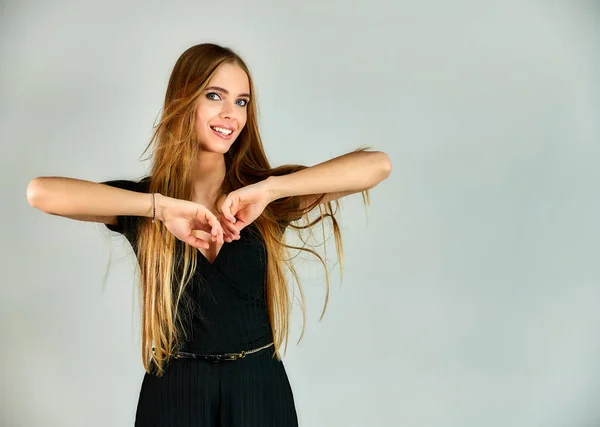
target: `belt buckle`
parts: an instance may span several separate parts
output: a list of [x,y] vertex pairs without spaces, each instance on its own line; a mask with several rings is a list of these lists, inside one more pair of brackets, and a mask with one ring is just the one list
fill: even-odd
[[243,351],[239,353],[229,353],[221,355],[219,355],[221,359],[226,360],[232,361],[244,358],[246,355],[246,351]]

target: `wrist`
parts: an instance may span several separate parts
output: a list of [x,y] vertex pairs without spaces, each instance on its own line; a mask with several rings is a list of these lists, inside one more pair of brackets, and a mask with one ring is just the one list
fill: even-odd
[[268,196],[269,203],[284,196],[280,194],[278,185],[280,177],[276,176],[270,176],[265,180],[263,181],[265,186],[265,190]]
[[[169,198],[159,193],[154,193],[154,200],[155,218],[161,221],[164,222],[167,203]],[[151,216],[153,213],[151,211]]]

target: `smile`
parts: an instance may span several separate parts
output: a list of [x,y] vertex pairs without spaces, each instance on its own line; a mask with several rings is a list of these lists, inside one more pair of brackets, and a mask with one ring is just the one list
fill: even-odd
[[220,137],[224,139],[229,139],[233,132],[231,129],[227,129],[219,127],[216,127],[210,126],[214,133],[218,135]]

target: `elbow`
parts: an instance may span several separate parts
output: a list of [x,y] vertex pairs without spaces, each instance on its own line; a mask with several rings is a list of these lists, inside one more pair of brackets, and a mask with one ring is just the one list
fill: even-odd
[[386,153],[382,152],[377,152],[378,158],[378,163],[380,166],[380,171],[379,176],[378,183],[388,178],[392,170],[392,166],[391,161],[389,157]]
[[42,187],[43,183],[42,182],[43,178],[38,177],[31,180],[28,185],[26,191],[26,197],[29,204],[33,207],[40,209],[41,201]]
[[369,179],[370,183],[364,190],[369,190],[373,188],[377,185],[384,180],[389,177],[392,169],[391,161],[386,153],[380,152],[372,152],[373,167],[371,176]]
[[390,175],[392,170],[392,166],[390,158],[385,153],[381,152],[382,158],[383,156],[382,163],[385,175],[384,178],[385,180]]

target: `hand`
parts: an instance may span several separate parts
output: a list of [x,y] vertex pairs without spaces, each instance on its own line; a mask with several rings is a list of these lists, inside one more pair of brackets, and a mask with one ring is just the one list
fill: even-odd
[[[234,228],[229,228],[229,225],[231,225],[231,220],[224,218],[226,217],[223,214],[217,215],[217,219],[218,219],[222,227],[223,231],[223,235],[224,241],[228,242],[232,242],[234,240],[239,240],[241,234]],[[225,196],[224,196],[219,200],[225,200]]]
[[209,241],[195,236],[192,230],[201,230],[210,234],[212,242],[224,243],[224,234],[222,225],[218,218],[207,208],[201,204],[169,197],[161,196],[159,200],[161,205],[160,214],[159,218],[170,232],[178,239],[197,248],[209,249],[210,245]]
[[226,241],[231,241],[227,235],[233,233],[239,236],[239,232],[259,217],[266,207],[272,200],[270,192],[265,181],[260,182],[243,187],[228,194],[223,201],[217,205],[225,220],[220,223],[225,227]]

